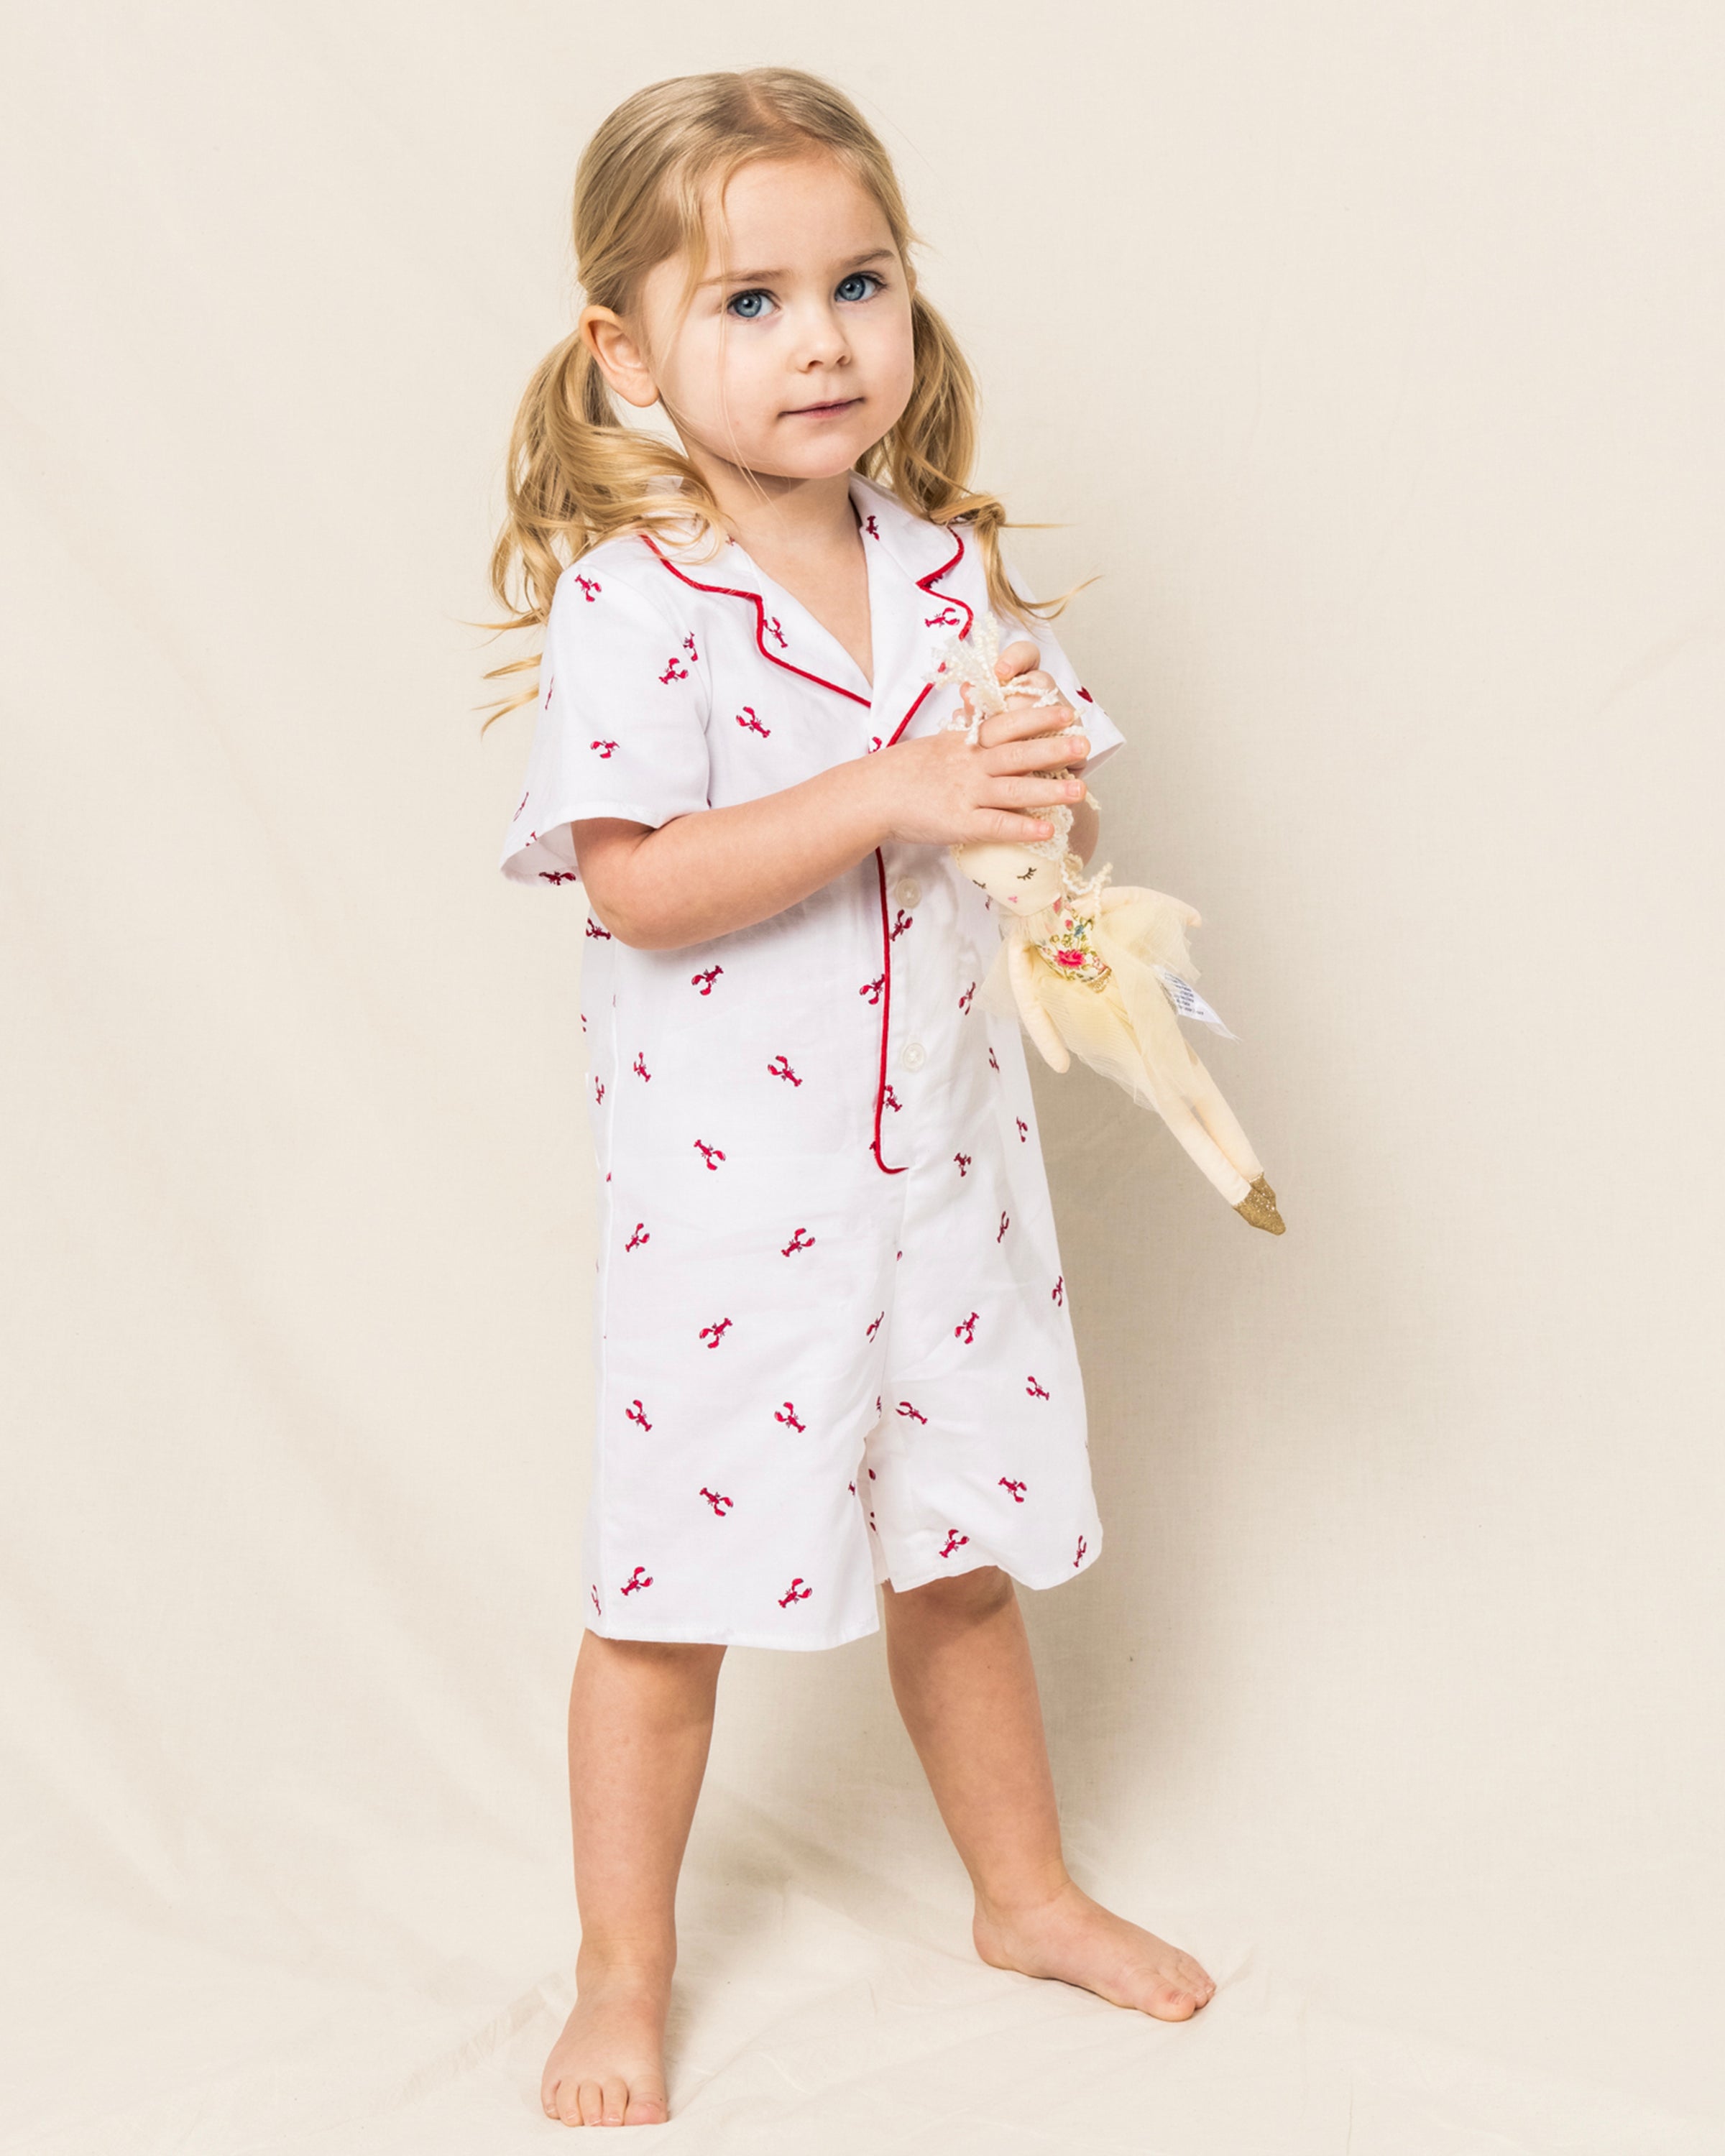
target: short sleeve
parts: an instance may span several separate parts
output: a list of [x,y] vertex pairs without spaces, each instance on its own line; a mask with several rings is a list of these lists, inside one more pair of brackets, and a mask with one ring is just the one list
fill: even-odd
[[500,866],[510,880],[553,885],[579,880],[570,824],[587,818],[614,817],[655,827],[709,805],[705,675],[693,643],[670,610],[662,611],[599,555],[586,557],[559,578],[547,621],[536,716],[521,801],[508,832]]

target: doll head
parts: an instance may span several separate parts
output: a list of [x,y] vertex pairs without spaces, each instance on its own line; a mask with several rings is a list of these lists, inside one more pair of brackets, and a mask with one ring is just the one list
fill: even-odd
[[961,871],[982,888],[996,906],[1011,914],[1027,917],[1050,906],[1065,892],[1066,882],[1063,863],[1052,856],[1037,854],[1019,844],[985,842],[953,846],[952,855]]

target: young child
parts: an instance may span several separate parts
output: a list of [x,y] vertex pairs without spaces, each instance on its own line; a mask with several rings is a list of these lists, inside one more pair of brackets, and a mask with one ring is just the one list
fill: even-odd
[[[535,376],[518,417],[493,582],[517,626],[544,628],[536,732],[502,867],[525,883],[584,886],[589,911],[583,999],[600,1195],[594,1476],[583,1551],[586,1622],[568,1711],[580,1994],[542,2081],[546,2112],[570,2124],[659,2123],[668,2116],[661,2046],[674,1960],[675,1882],[708,1752],[717,1673],[726,1645],[823,1649],[875,1630],[880,1587],[895,1697],[975,1891],[974,1943],[983,1958],[1172,2020],[1192,2015],[1214,1989],[1192,1958],[1087,1898],[1066,1874],[1030,1658],[1012,1581],[1046,1588],[1094,1563],[1101,1543],[1089,1476],[1082,1385],[1019,1029],[974,1000],[999,936],[988,902],[948,858],[955,841],[1046,838],[1052,803],[1075,803],[1074,846],[1087,860],[1098,833],[1081,782],[1032,775],[1052,763],[1090,770],[1122,740],[1008,578],[996,547],[1001,505],[966,488],[975,427],[973,380],[946,325],[916,290],[902,197],[883,146],[844,95],[803,73],[766,69],[659,83],[614,111],[580,160],[573,223],[586,308]],[[969,745],[927,677],[935,647],[988,610],[1034,633],[1008,645],[999,669],[1063,701],[1017,700]],[[619,406],[662,409],[679,443],[620,423]]]

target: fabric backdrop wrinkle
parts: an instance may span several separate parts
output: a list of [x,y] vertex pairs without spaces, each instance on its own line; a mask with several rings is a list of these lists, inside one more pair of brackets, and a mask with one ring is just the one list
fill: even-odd
[[1201,1045],[1283,1195],[1287,1237],[1250,1236],[1147,1116],[1084,1071],[1036,1079],[1108,1548],[1082,1579],[1025,1599],[1076,1876],[1205,1960],[1221,1988],[1196,2022],[1172,2029],[976,1961],[964,1883],[891,1702],[877,1638],[811,1658],[732,1653],[683,1887],[667,2143],[701,2152],[1111,2150],[1163,2156],[1713,2156],[1725,2118],[1717,2040],[1720,1268],[1712,1190],[1725,554],[1722,22],[1695,7],[1147,5],[877,7],[854,22],[760,0],[723,10],[305,4],[287,12],[69,3],[15,18],[5,99],[0,566],[10,604],[0,819],[0,1198],[8,1226],[0,1309],[0,1685],[6,1700],[1,2148],[25,2156],[364,2156],[550,2147],[537,2077],[573,1985],[562,1714],[579,1630],[594,1231],[580,1023],[581,898],[506,887],[494,865],[526,758],[526,713],[479,733],[484,668],[524,648],[480,633],[509,424],[527,373],[571,322],[567,205],[578,149],[619,98],[665,74],[779,59],[827,72],[859,98],[901,162],[932,296],[953,321],[987,393],[980,475],[1022,519],[1013,557],[1042,592],[1101,571],[1060,632],[1129,740],[1100,785],[1113,874],[1195,903],[1203,990],[1241,1038]]

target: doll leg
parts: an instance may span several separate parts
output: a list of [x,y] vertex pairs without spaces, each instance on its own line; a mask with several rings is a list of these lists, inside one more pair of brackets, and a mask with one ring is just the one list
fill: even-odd
[[1082,1986],[1112,2002],[1168,2020],[1186,2020],[1209,2001],[1215,1985],[1192,1957],[1085,1896],[1066,1872],[1037,1690],[1021,1613],[1011,1581],[999,1568],[986,1566],[902,1592],[884,1589],[889,1670],[896,1700],[942,1815],[976,1891],[973,1939],[980,1957],[993,1965]]

